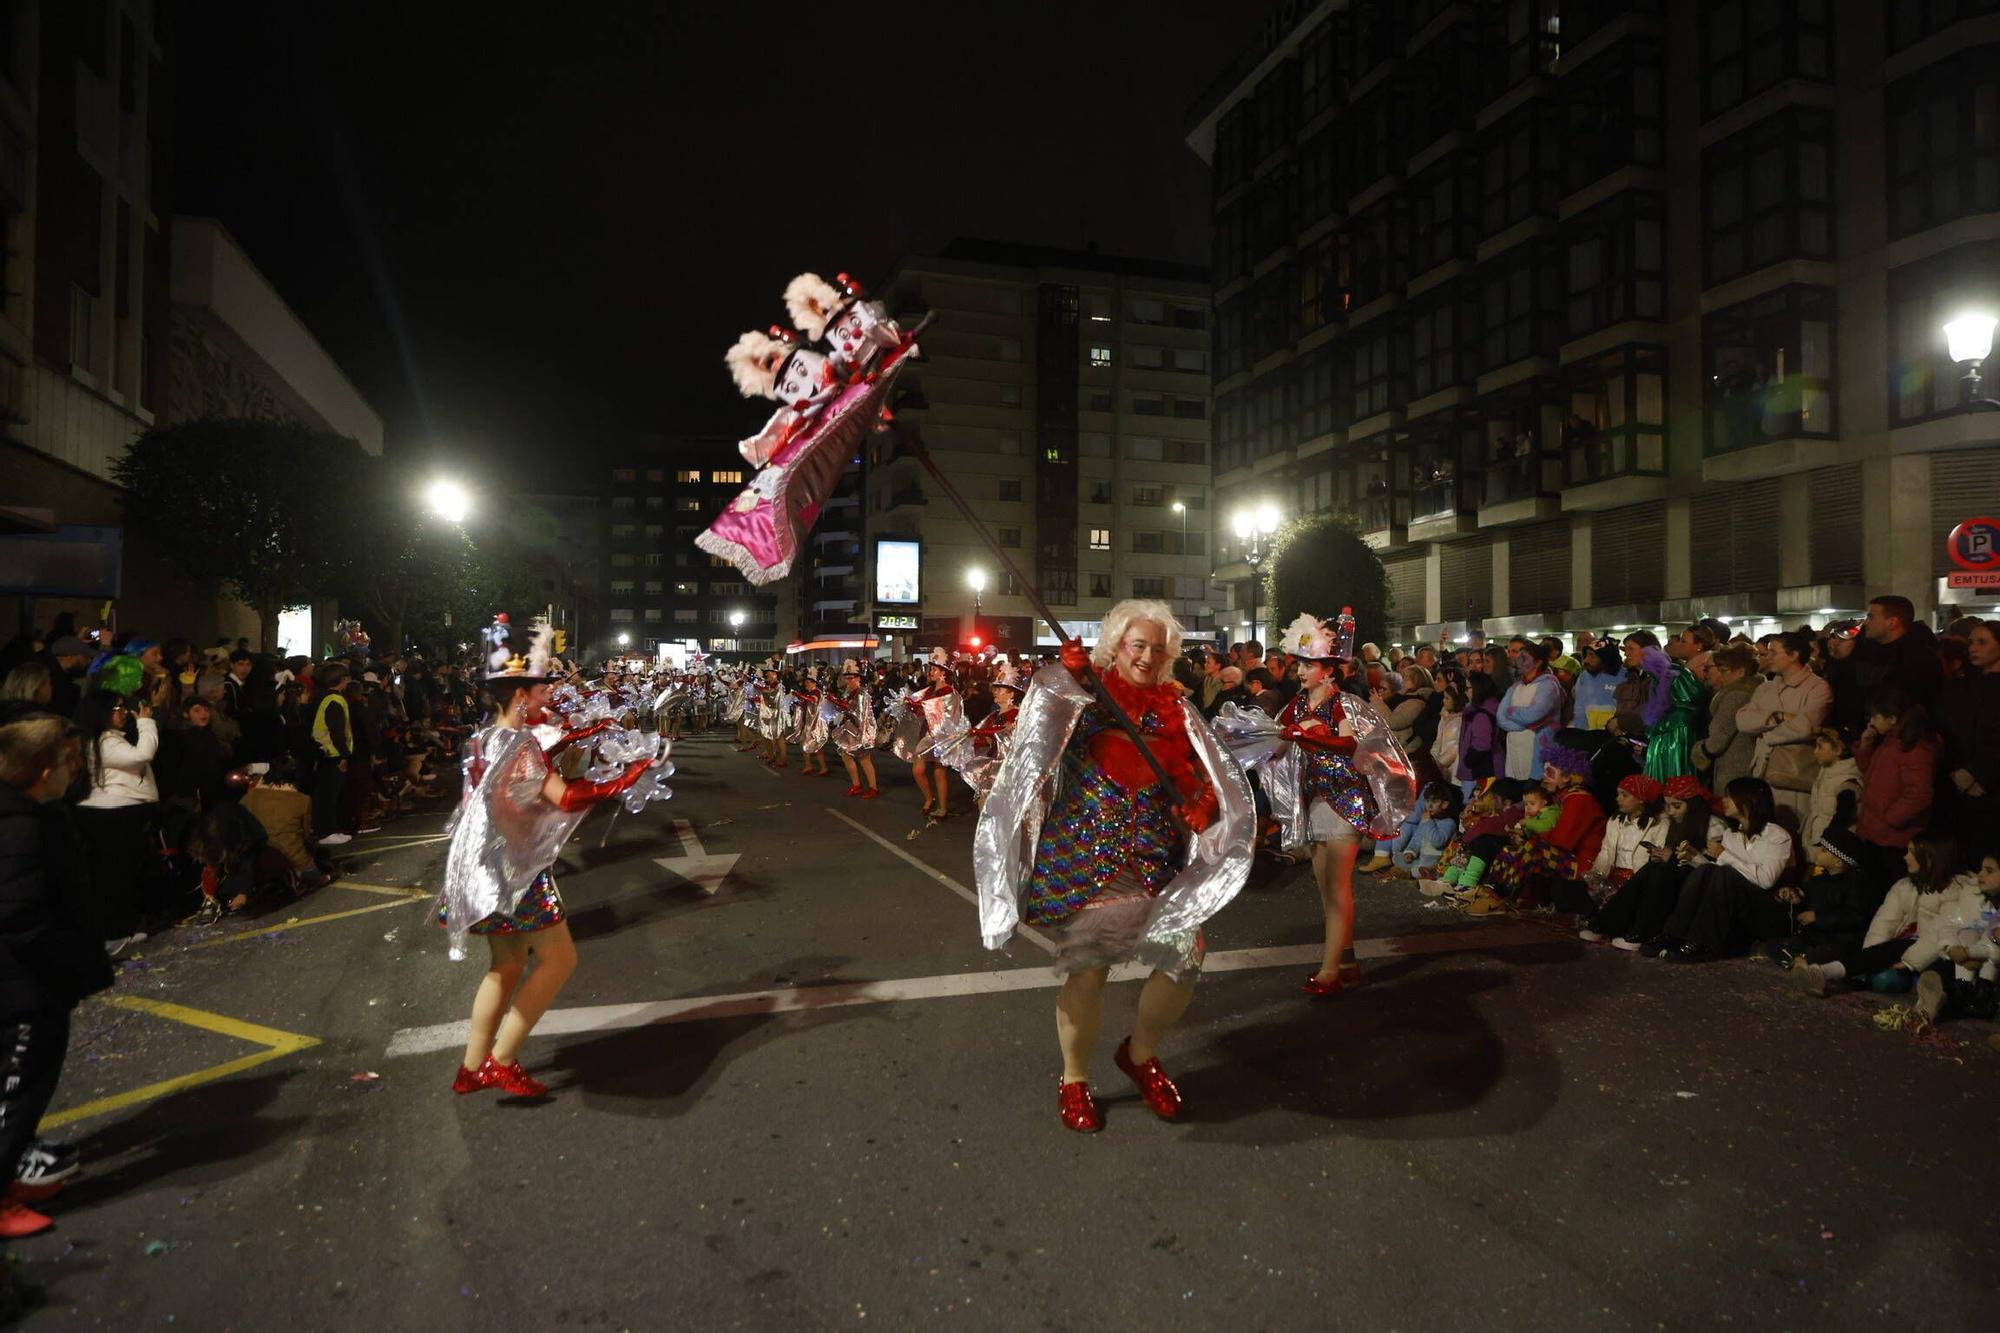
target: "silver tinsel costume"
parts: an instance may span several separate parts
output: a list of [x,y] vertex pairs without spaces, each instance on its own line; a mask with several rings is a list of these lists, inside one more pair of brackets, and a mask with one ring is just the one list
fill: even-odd
[[543,785],[551,769],[540,745],[527,730],[490,725],[468,741],[464,762],[465,788],[462,803],[453,817],[443,884],[438,899],[453,961],[466,956],[466,938],[475,924],[495,913],[514,913],[526,892],[547,869],[587,810],[564,812],[542,796]]
[[[1023,895],[1033,871],[1044,819],[1057,797],[1064,758],[1087,711],[1097,707],[1089,692],[1062,667],[1054,664],[1036,672],[1016,720],[1010,746],[983,807],[975,836],[975,867],[982,941],[990,949],[1002,948],[1020,922]],[[1218,810],[1208,827],[1188,841],[1185,862],[1152,900],[1135,957],[1145,965],[1183,974],[1199,963],[1199,927],[1236,896],[1248,879],[1252,862],[1256,812],[1242,768],[1183,697],[1183,726],[1197,766],[1213,788]]]
[[[1232,703],[1223,705],[1214,721],[1214,730],[1244,769],[1257,771],[1282,834],[1282,847],[1289,852],[1303,848],[1308,840],[1309,809],[1302,795],[1305,784],[1304,746],[1283,734],[1281,723],[1256,707],[1243,707]],[[1357,745],[1350,764],[1365,779],[1373,801],[1373,819],[1367,835],[1378,840],[1392,839],[1416,806],[1417,787],[1411,762],[1396,740],[1392,730],[1367,701],[1349,695],[1344,705],[1346,718]]]
[[835,705],[840,714],[831,724],[831,739],[843,753],[851,755],[874,748],[877,741],[877,728],[872,696],[866,687],[852,695],[840,697],[840,703],[845,705],[844,711]]

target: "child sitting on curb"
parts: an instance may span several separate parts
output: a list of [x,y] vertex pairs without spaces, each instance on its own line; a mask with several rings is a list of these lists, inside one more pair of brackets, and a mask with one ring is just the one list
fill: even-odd
[[1390,848],[1388,874],[1421,878],[1425,872],[1435,868],[1457,830],[1456,809],[1459,796],[1455,788],[1442,782],[1433,782],[1425,791],[1422,809],[1414,812],[1402,822],[1399,834]]
[[1791,969],[1832,961],[1859,948],[1869,925],[1885,896],[1885,886],[1866,872],[1866,848],[1850,827],[1837,825],[1824,831],[1809,853],[1811,869],[1799,888],[1781,888],[1779,898],[1795,908],[1793,934],[1765,946],[1765,956]]
[[1456,845],[1442,859],[1445,867],[1436,879],[1419,879],[1420,890],[1427,898],[1477,888],[1488,865],[1526,815],[1524,801],[1533,793],[1540,809],[1548,806],[1547,794],[1516,779],[1488,778],[1481,783],[1465,813]]
[[1493,863],[1490,882],[1463,906],[1470,915],[1485,915],[1505,909],[1509,902],[1526,907],[1549,899],[1557,883],[1578,878],[1594,862],[1604,836],[1606,818],[1597,798],[1586,789],[1593,769],[1587,754],[1558,744],[1545,750],[1544,783],[1556,814],[1553,826],[1541,831],[1524,818],[1522,830]]
[[[1603,841],[1583,880],[1581,890],[1571,895],[1559,895],[1557,905],[1560,910],[1589,913],[1605,902],[1650,860],[1650,849],[1665,846],[1669,830],[1663,784],[1643,774],[1631,774],[1621,780],[1616,791],[1616,813],[1606,824]],[[1585,928],[1579,935],[1587,941],[1604,937]]]

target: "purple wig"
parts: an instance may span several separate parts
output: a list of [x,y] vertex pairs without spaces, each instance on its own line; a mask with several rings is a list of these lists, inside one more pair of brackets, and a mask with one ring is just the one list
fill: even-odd
[[1584,751],[1561,745],[1549,745],[1543,752],[1544,766],[1552,766],[1562,773],[1579,776],[1588,782],[1593,770],[1590,757]]

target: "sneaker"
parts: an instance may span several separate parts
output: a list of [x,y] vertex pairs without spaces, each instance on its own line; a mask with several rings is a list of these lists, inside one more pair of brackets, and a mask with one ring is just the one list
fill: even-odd
[[1508,903],[1490,890],[1482,887],[1476,889],[1463,899],[1463,910],[1469,915],[1480,916],[1503,913],[1508,910]]
[[183,919],[179,924],[184,927],[190,926],[197,927],[211,926],[221,920],[226,910],[218,898],[205,898],[195,913]]
[[1925,1019],[1936,1022],[1945,1001],[1943,982],[1937,973],[1926,971],[1918,979],[1916,987],[1916,1007]]
[[54,1224],[51,1218],[34,1210],[14,1199],[0,1199],[0,1239],[15,1240],[38,1234],[51,1228]]
[[80,1152],[71,1145],[36,1141],[24,1152],[16,1169],[16,1180],[27,1185],[41,1185],[58,1183],[72,1176],[80,1167]]
[[1640,952],[1642,946],[1641,942],[1622,937],[1613,937],[1610,942],[1613,948],[1623,951],[1635,953]]
[[342,832],[336,832],[321,837],[317,840],[322,846],[335,845],[342,845],[351,841],[352,835]]
[[1578,930],[1578,938],[1587,942],[1603,942],[1606,937],[1600,933],[1590,929],[1586,928]]
[[1379,873],[1392,865],[1391,859],[1386,856],[1378,854],[1366,862],[1355,867],[1355,873],[1370,874]]
[[1795,988],[1807,995],[1815,997],[1824,997],[1828,990],[1828,979],[1822,966],[1813,964],[1799,963],[1788,970],[1788,977]]
[[104,948],[107,955],[112,958],[117,958],[134,943],[144,939],[144,935],[135,933],[119,937],[104,942]]

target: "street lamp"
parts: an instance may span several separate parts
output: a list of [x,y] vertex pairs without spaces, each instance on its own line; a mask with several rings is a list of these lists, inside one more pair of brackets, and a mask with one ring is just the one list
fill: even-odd
[[[1183,567],[1185,567],[1189,556],[1187,541],[1187,507],[1185,503],[1176,499],[1171,505],[1171,510],[1179,516],[1180,524],[1181,552]],[[1184,599],[1176,598],[1176,604]]]
[[1251,588],[1250,615],[1251,637],[1261,642],[1257,617],[1257,598],[1261,564],[1268,551],[1268,540],[1278,529],[1280,518],[1275,504],[1266,501],[1253,510],[1249,508],[1239,509],[1233,517],[1233,527],[1238,537],[1245,545],[1245,557],[1253,572]]
[[1980,381],[1979,368],[1991,352],[1996,320],[1994,316],[1983,312],[1970,311],[1962,313],[1943,326],[1949,355],[1953,361],[1962,367],[1966,397],[1977,406],[1997,407],[1993,400],[1977,398]]
[[975,619],[979,615],[981,608],[981,595],[986,584],[986,575],[984,570],[977,567],[969,568],[965,576],[967,584],[973,592]]
[[430,512],[450,523],[457,524],[463,522],[470,510],[470,496],[463,486],[447,478],[439,478],[432,481],[427,488],[424,495],[425,502]]
[[617,635],[617,643],[622,648],[630,645],[631,637],[629,633],[622,632]]

